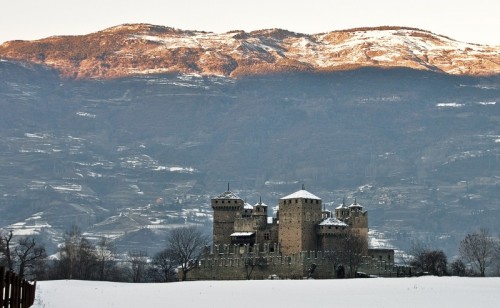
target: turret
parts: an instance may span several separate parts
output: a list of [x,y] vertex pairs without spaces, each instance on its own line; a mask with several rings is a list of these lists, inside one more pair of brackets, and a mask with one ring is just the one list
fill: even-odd
[[268,207],[264,202],[263,204],[261,198],[258,203],[254,205],[253,210],[253,215],[256,216],[263,216],[267,217],[267,211]]

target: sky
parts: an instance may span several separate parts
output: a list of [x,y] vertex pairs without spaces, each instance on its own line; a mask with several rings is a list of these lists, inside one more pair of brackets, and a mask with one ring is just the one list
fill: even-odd
[[500,45],[500,0],[422,0],[416,1],[394,0],[291,0],[283,1],[261,0],[217,0],[213,1],[199,0],[135,0],[20,0],[10,1],[4,0],[1,6],[0,15],[0,43],[13,39],[31,40],[56,35],[79,35],[98,31],[110,27],[126,23],[147,23],[172,27],[185,30],[200,30],[221,33],[233,30],[243,30],[248,31],[272,28],[280,28],[296,32],[311,34],[358,27],[387,25],[415,27],[448,36],[459,41],[493,45]]

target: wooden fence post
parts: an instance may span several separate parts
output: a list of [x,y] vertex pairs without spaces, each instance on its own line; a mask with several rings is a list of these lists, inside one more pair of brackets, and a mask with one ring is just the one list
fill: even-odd
[[10,281],[11,281],[10,286],[11,284],[10,291],[10,306],[8,307],[14,308],[18,308],[15,306],[16,290],[16,277],[14,272],[10,272],[11,276]]
[[30,291],[30,284],[25,280],[23,280],[22,283],[21,301],[21,305],[23,308],[28,307],[29,307],[28,295]]
[[9,271],[7,271],[5,277],[5,284],[4,288],[5,292],[4,291],[5,296],[4,303],[3,302],[4,308],[9,308],[11,297],[11,272]]
[[36,289],[36,280],[32,284],[16,275],[14,272],[8,271],[3,267],[0,267],[0,308],[23,308],[32,306],[34,304]]
[[30,289],[28,294],[28,298],[27,307],[29,307],[33,305],[34,303],[36,291],[36,286],[37,282],[35,280],[33,285],[30,284]]
[[34,302],[35,293],[36,289],[36,280],[33,285],[29,282],[25,280],[23,280],[22,285],[22,290],[21,307],[25,308],[26,307],[30,307]]
[[4,296],[5,278],[5,269],[4,267],[0,267],[0,308],[1,308],[5,305],[3,305],[4,301]]
[[11,308],[18,308],[18,277],[12,271],[11,275],[12,273],[11,294]]

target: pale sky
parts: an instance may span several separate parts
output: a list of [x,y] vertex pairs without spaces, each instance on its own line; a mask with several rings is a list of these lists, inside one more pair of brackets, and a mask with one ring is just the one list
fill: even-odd
[[9,40],[20,39],[27,40],[38,39],[54,35],[71,35],[86,34],[124,23],[147,23],[172,27],[187,30],[200,30],[220,33],[232,30],[243,30],[248,31],[271,28],[280,28],[292,31],[311,34],[358,27],[387,25],[416,27],[447,36],[460,41],[493,45],[500,45],[500,0],[349,0],[293,0],[283,1],[261,0],[177,0],[173,1],[165,0],[40,0],[2,0],[0,7],[0,43]]

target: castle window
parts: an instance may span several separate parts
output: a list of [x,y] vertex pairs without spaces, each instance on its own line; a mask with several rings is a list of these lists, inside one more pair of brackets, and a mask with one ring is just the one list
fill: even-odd
[[295,199],[295,203],[298,203],[298,199]]
[[270,240],[270,234],[266,232],[265,234],[264,232],[264,240]]
[[224,203],[224,200],[220,201],[223,203]]
[[216,205],[218,202],[218,200],[215,200]]

